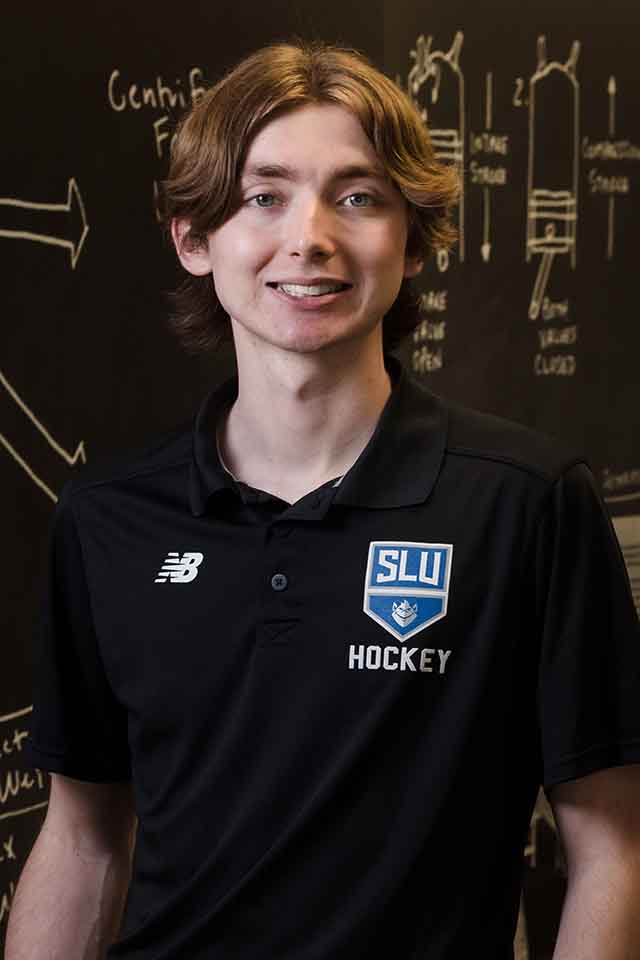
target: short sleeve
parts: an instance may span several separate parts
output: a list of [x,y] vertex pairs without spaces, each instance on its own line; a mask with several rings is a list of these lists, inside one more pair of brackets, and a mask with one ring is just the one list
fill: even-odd
[[546,501],[537,531],[536,582],[542,639],[539,664],[538,691],[539,724],[543,764],[543,785],[547,788],[559,782],[579,778],[608,767],[640,762],[640,626],[633,602],[628,576],[614,529],[589,468],[581,462],[566,470],[555,483]]
[[34,706],[31,736],[27,746],[27,756],[34,767],[81,780],[100,782],[128,780],[131,775],[127,733],[127,716],[123,705],[115,698],[104,669],[94,626],[81,544],[69,496],[63,493],[55,512],[50,536],[46,587],[35,636]]

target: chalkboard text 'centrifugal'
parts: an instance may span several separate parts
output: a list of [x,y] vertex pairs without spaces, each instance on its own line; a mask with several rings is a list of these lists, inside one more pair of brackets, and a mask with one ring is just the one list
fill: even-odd
[[108,81],[108,98],[111,108],[118,113],[128,109],[136,111],[149,107],[154,110],[186,109],[191,103],[195,103],[204,92],[202,84],[203,73],[200,68],[194,67],[189,71],[187,84],[183,85],[182,78],[178,77],[173,84],[166,83],[159,74],[151,85],[142,85],[124,82],[118,69],[113,70]]

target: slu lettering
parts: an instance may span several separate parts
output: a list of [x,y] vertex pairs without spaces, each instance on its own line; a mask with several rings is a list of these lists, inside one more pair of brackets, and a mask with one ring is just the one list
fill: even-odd
[[378,567],[386,568],[387,573],[376,571],[374,584],[405,583],[415,583],[435,587],[441,586],[442,551],[424,550],[419,550],[419,567],[417,573],[408,573],[407,568],[409,561],[409,551],[405,549],[399,551],[395,549],[380,550],[377,562]]
[[[381,647],[377,645],[351,644],[348,653],[348,669],[353,670],[371,670],[404,671],[428,673],[436,672],[441,675],[445,673],[448,661],[452,651],[432,648],[425,648],[421,649],[392,646]],[[434,669],[434,658],[437,653],[438,661]]]
[[194,580],[198,574],[198,569],[204,558],[203,554],[199,552],[186,552],[181,555],[177,552],[171,551],[168,554],[154,581],[156,583],[162,583],[166,582],[175,583],[188,583]]

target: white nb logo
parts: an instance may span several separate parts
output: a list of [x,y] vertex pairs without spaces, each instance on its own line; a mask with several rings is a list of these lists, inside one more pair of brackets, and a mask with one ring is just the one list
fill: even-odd
[[154,583],[162,583],[168,581],[174,583],[187,583],[193,581],[199,573],[198,568],[204,558],[202,553],[196,552],[186,552],[181,555],[177,552],[169,552],[165,561],[160,569]]

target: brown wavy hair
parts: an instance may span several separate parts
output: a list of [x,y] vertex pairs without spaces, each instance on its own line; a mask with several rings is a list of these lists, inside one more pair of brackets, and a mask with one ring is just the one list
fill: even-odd
[[[249,143],[270,120],[286,110],[309,104],[334,104],[348,108],[358,119],[392,181],[408,201],[407,254],[425,259],[438,248],[449,248],[457,237],[450,216],[460,190],[456,169],[437,161],[425,124],[406,92],[377,69],[365,55],[350,47],[294,38],[287,42],[275,42],[261,48],[239,62],[211,87],[181,120],[172,143],[168,178],[162,183],[160,216],[167,234],[173,218],[186,218],[191,224],[184,241],[194,248],[206,242],[207,235],[225,223],[237,210],[237,188]],[[191,353],[215,349],[221,341],[231,338],[231,322],[215,293],[212,276],[188,276],[171,295],[170,325]],[[393,350],[421,321],[419,295],[412,279],[404,278],[397,298],[383,319],[383,348]]]

